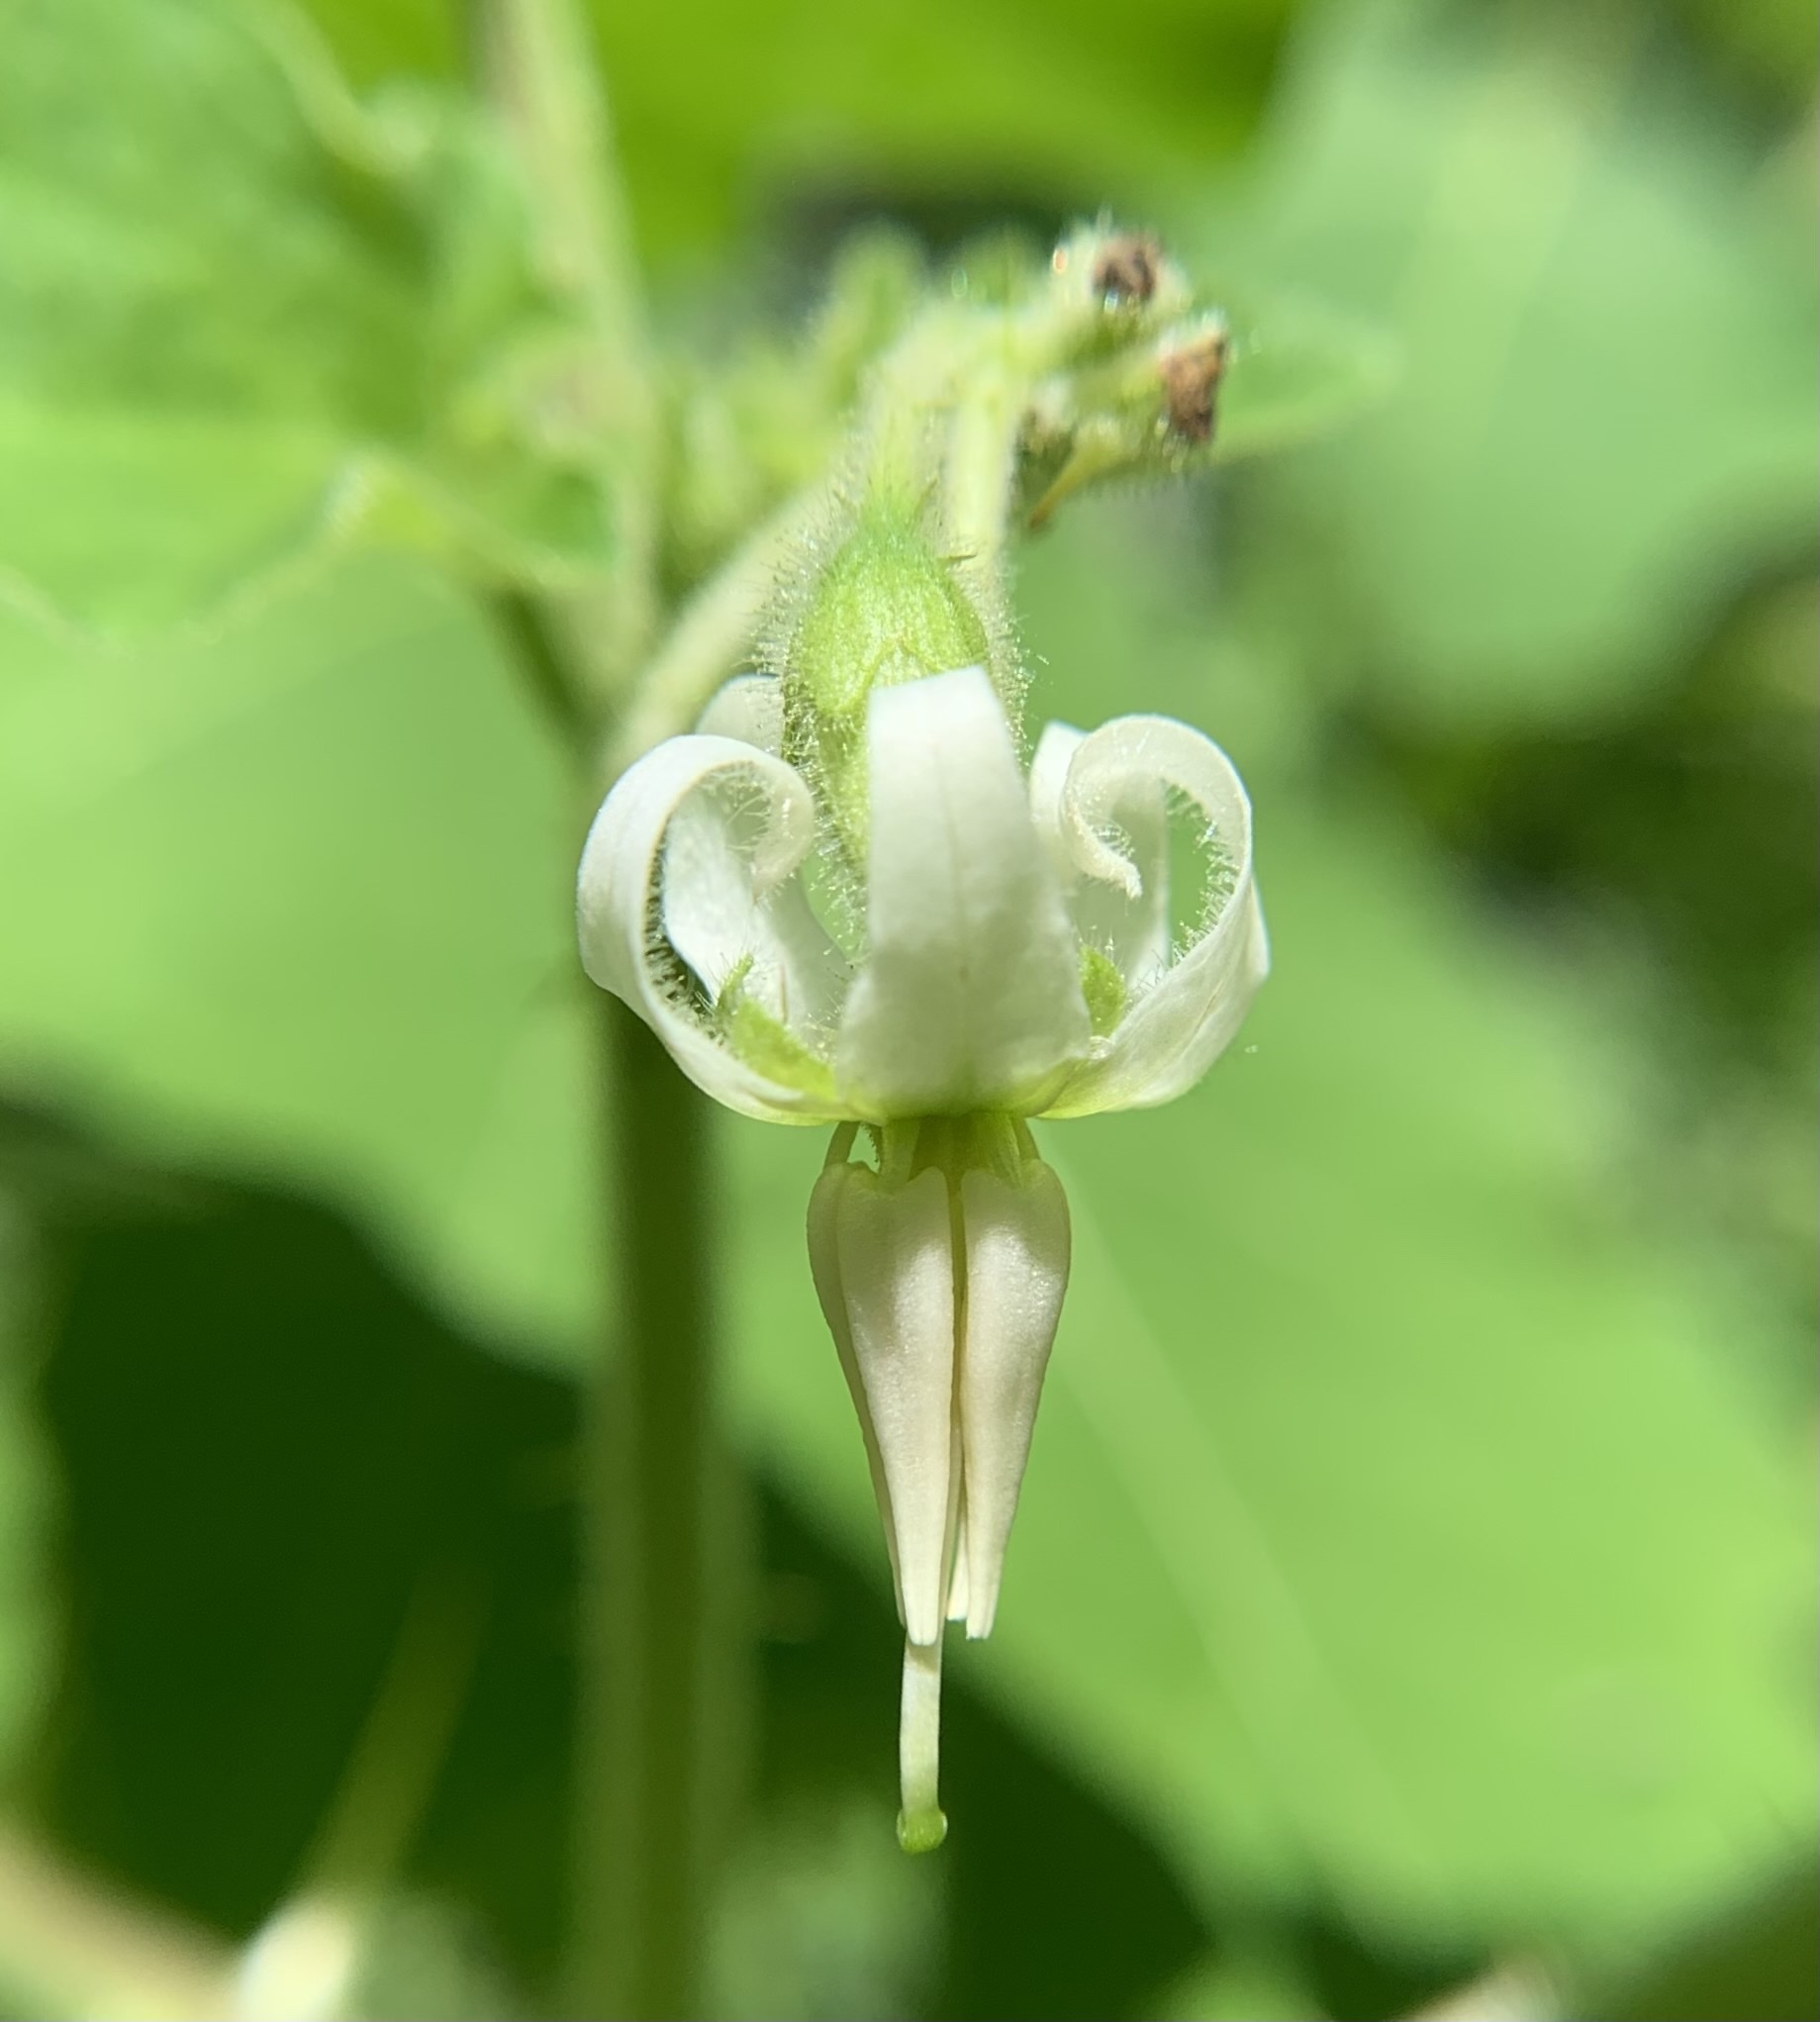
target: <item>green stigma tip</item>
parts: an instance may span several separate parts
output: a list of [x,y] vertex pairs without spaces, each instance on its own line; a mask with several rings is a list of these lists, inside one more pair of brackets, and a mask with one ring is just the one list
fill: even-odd
[[900,1847],[908,1854],[924,1854],[934,1851],[943,1843],[947,1830],[947,1818],[937,1807],[912,1814],[901,1811],[896,1825]]

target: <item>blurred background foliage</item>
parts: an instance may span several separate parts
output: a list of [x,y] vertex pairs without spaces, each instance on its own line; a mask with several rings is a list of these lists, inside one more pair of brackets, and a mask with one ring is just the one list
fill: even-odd
[[[1252,786],[1279,967],[1237,1050],[1191,1099],[1068,1134],[1079,1254],[995,1639],[956,1663],[944,1855],[906,1863],[890,1839],[896,1632],[859,1440],[812,1300],[799,1221],[819,1143],[723,1121],[727,1395],[748,1466],[759,1715],[744,1742],[754,1802],[715,1941],[716,2012],[738,2017],[1812,2016],[1816,631],[1812,11],[1789,0],[1529,6],[928,0],[917,8],[698,4],[596,12],[685,474],[670,537],[679,579],[834,426],[785,364],[849,227],[884,220],[937,255],[1006,222],[1038,237],[1101,207],[1149,226],[1236,306],[1235,405],[1297,328],[1354,331],[1352,422],[1174,492],[1072,505],[1024,553],[1018,589],[1045,716],[1177,711],[1221,738]],[[80,2011],[48,1955],[205,1963],[297,1893],[356,1892],[371,1940],[353,2013],[448,2017],[536,2011],[565,1916],[576,1368],[596,1319],[581,1011],[567,918],[576,824],[562,755],[475,583],[585,585],[607,546],[564,306],[539,289],[512,177],[458,95],[465,27],[453,0],[312,0],[322,46],[250,0],[11,0],[0,79],[0,1980],[20,2015]],[[812,349],[835,392],[854,362],[828,320]],[[97,1964],[92,2013],[132,2005]]]

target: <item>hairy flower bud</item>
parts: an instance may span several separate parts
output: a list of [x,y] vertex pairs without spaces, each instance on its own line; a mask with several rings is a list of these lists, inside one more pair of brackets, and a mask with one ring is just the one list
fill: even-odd
[[[1007,657],[995,649],[998,626],[990,625],[960,571],[934,545],[922,512],[888,499],[873,503],[829,544],[812,540],[799,595],[771,654],[783,691],[785,752],[810,778],[849,863],[864,864],[869,827],[866,737],[867,712],[873,693],[965,665],[990,667]],[[1015,709],[1016,682],[1002,675],[997,683],[1003,702]]]

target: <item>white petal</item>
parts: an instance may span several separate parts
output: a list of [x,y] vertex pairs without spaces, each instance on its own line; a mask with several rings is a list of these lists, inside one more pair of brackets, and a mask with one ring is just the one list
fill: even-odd
[[967,1555],[964,1492],[957,1511],[946,1606],[946,1614],[949,1621],[966,1621],[969,1611],[968,1563]]
[[1161,717],[1120,718],[1082,740],[1070,762],[1060,804],[1058,830],[1081,874],[1130,892],[1135,867],[1105,837],[1119,808],[1135,804],[1148,783],[1180,794],[1196,805],[1218,842],[1232,885],[1200,938],[1148,988],[1140,989],[1118,1025],[1053,1100],[1046,1113],[1064,1115],[1160,1104],[1191,1088],[1232,1038],[1268,966],[1268,948],[1253,876],[1250,805],[1237,774],[1217,745],[1185,724]]
[[[744,984],[775,1018],[798,1030],[833,1027],[850,981],[850,969],[814,914],[801,880],[789,879],[772,892],[763,910],[763,926],[754,937],[763,944],[768,958],[757,961]],[[783,684],[773,676],[754,674],[729,679],[710,700],[697,725],[697,733],[732,738],[776,757],[781,755],[784,729]],[[673,917],[674,909],[666,904],[666,930],[692,967],[702,974],[701,966],[676,934],[689,931],[689,922]],[[674,824],[667,854],[678,847]],[[687,806],[678,816],[679,823],[690,814]]]
[[1099,875],[1084,875],[1077,857],[1077,842],[1064,820],[1064,797],[1069,769],[1085,735],[1071,725],[1053,722],[1044,728],[1032,762],[1029,785],[1032,815],[1063,889],[1065,902],[1081,943],[1107,953],[1131,988],[1140,989],[1154,982],[1169,964],[1170,945],[1167,789],[1162,779],[1150,773],[1128,779],[1125,793],[1103,813],[1126,846],[1096,859]]
[[872,1483],[889,1555],[900,1621],[905,1614],[890,1492],[865,1387],[856,1360],[839,1263],[839,1203],[856,1168],[844,1162],[844,1149],[836,1132],[836,1151],[842,1154],[824,1167],[812,1193],[808,1215],[808,1242],[813,1280],[861,1427]]
[[735,963],[751,955],[754,984],[780,1015],[826,989],[839,959],[825,941],[801,947],[791,936],[801,929],[788,911],[768,904],[799,866],[814,840],[813,803],[807,785],[793,768],[747,744],[717,735],[668,739],[636,762],[614,787],[589,832],[578,877],[577,914],[582,959],[589,976],[637,1011],[698,1087],[732,1108],[767,1120],[835,1120],[837,1106],[756,1072],[705,1029],[651,938],[653,900],[661,903],[663,933],[710,990],[717,993]]
[[1070,1223],[1065,1196],[1056,1174],[1041,1161],[1031,1159],[1014,1186],[986,1170],[969,1170],[961,1182],[965,1258],[965,1320],[959,1382],[964,1474],[967,1635],[983,1638],[992,1628],[1007,1542],[1028,1455],[1041,1387],[1059,1319],[1070,1264]]
[[697,733],[730,737],[777,756],[782,756],[784,720],[782,683],[773,676],[751,674],[730,679],[709,700],[696,725]]
[[909,1640],[924,1646],[939,1638],[944,1611],[950,1506],[954,1357],[954,1279],[947,1187],[941,1171],[930,1169],[903,1185],[888,1185],[867,1167],[852,1165],[831,1194],[827,1211],[851,1353],[880,1454],[895,1542],[902,1611]]
[[860,1113],[883,1117],[1019,1109],[1040,1101],[1087,1050],[1090,1034],[1074,937],[1031,818],[1009,731],[988,679],[977,667],[876,691],[869,702],[868,750],[871,817],[867,895],[868,953],[849,995],[836,1046],[836,1075]]
[[733,769],[698,786],[675,811],[663,842],[662,911],[665,936],[717,1001],[733,969],[743,969],[741,987],[775,1018],[810,1043],[833,1028],[850,980],[850,969],[814,914],[795,868],[765,868],[775,811],[750,780]]
[[661,910],[664,935],[714,999],[718,998],[732,970],[748,959],[761,932],[761,915],[747,854],[740,848],[729,814],[710,785],[692,792],[673,812],[662,842]]

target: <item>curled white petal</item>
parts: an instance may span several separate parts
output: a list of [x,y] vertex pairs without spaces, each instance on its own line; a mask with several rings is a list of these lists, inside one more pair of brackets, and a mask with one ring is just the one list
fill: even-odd
[[985,673],[973,668],[876,691],[869,704],[868,750],[871,807],[867,893],[868,953],[846,1002],[835,1053],[838,1078],[860,1113],[881,1118],[1017,1109],[1038,1104],[1087,1050],[1090,1034],[1074,937],[1034,824],[1007,724]]
[[911,1643],[926,1646],[938,1640],[944,1615],[951,1499],[955,1310],[953,1259],[947,1187],[942,1172],[932,1169],[895,1186],[862,1165],[829,1167],[817,1192],[824,1260],[816,1284],[832,1283],[844,1326],[829,1320],[863,1394],[861,1416],[877,1450],[905,1628]]
[[783,746],[784,713],[782,683],[771,675],[748,674],[728,680],[706,705],[696,726],[697,733],[729,737],[780,757]]
[[749,744],[722,736],[694,735],[667,740],[637,761],[614,787],[589,832],[578,877],[577,917],[583,963],[590,977],[637,1011],[698,1087],[732,1108],[766,1120],[833,1120],[838,1108],[830,1100],[769,1077],[742,1060],[706,1027],[679,983],[670,949],[695,972],[712,998],[743,963],[754,995],[787,1023],[839,991],[839,960],[796,892],[783,892],[814,842],[814,807],[807,784],[791,766]]
[[965,1316],[959,1375],[963,1473],[966,1620],[969,1637],[985,1637],[993,1625],[1006,1547],[1027,1459],[1044,1376],[1059,1320],[1070,1265],[1070,1225],[1066,1199],[1056,1174],[1038,1159],[1027,1160],[1015,1185],[983,1168],[965,1172],[960,1185],[965,1258]]
[[1085,739],[1085,733],[1072,724],[1053,720],[1043,727],[1032,756],[1027,785],[1032,817],[1058,876],[1066,883],[1073,882],[1077,869],[1070,846],[1061,834],[1061,809],[1068,771],[1076,752]]
[[1119,811],[1142,805],[1146,793],[1178,793],[1199,811],[1210,846],[1216,844],[1226,887],[1215,914],[1192,945],[1153,980],[1128,977],[1137,989],[1117,1025],[1050,1103],[1046,1113],[1061,1116],[1165,1103],[1194,1085],[1232,1038],[1268,966],[1268,947],[1253,875],[1251,808],[1237,773],[1217,745],[1183,723],[1161,717],[1119,718],[1080,741],[1071,754],[1056,809],[1053,830],[1081,876],[1131,894],[1142,873],[1110,838],[1120,832]]
[[[1146,988],[1168,967],[1170,948],[1168,818],[1166,783],[1154,773],[1131,774],[1122,781],[1122,791],[1099,815],[1103,825],[1083,838],[1063,815],[1069,768],[1087,736],[1072,725],[1051,722],[1039,739],[1029,775],[1030,809],[1061,886],[1080,942],[1108,956],[1131,987]],[[1089,852],[1093,869],[1082,862],[1082,850]],[[1117,835],[1122,849],[1108,838]]]

